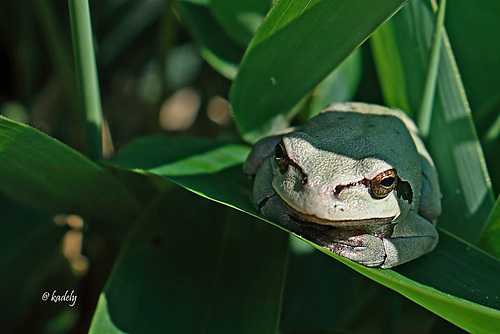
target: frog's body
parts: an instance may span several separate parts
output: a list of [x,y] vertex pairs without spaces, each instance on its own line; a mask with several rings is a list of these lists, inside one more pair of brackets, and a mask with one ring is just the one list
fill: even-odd
[[361,103],[337,103],[329,106],[320,114],[313,118],[300,130],[265,138],[256,144],[245,164],[245,171],[255,176],[252,200],[261,213],[291,230],[339,255],[368,266],[387,268],[409,261],[432,250],[437,243],[438,239],[435,222],[441,211],[440,201],[441,197],[437,176],[433,163],[417,133],[414,123],[402,111]]

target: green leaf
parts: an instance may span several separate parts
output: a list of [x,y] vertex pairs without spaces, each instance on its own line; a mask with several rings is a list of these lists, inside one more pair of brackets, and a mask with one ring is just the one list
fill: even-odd
[[[413,333],[457,333],[457,328],[434,314],[393,291],[389,291],[379,284],[357,273],[338,261],[332,261],[330,257],[299,240],[294,238],[289,246],[291,250],[288,273],[283,298],[282,320],[279,328],[285,333],[294,332],[314,333],[321,329],[336,333],[406,333],[410,327]],[[451,326],[452,331],[435,330],[437,326]]]
[[493,209],[490,214],[488,219],[481,234],[481,238],[478,244],[484,249],[490,253],[500,257],[500,196],[499,196]]
[[176,3],[189,30],[199,46],[202,57],[213,67],[220,73],[230,79],[235,78],[243,53],[243,49],[236,45],[225,32],[214,18],[206,1],[202,1],[176,0]]
[[417,123],[421,137],[425,140],[428,137],[434,102],[434,98],[436,90],[437,77],[439,72],[439,61],[441,57],[442,41],[442,33],[444,29],[444,21],[446,10],[446,0],[440,0],[439,7],[436,14],[436,18],[434,26],[432,40],[429,57],[429,62],[427,68],[425,81],[421,104],[419,109]]
[[[441,184],[443,213],[439,218],[438,225],[466,240],[473,243],[477,242],[481,231],[493,205],[491,186],[483,157],[471,117],[470,111],[446,33],[443,33],[443,41],[433,115],[430,132],[426,145],[437,167]],[[380,29],[371,39],[378,71],[387,105],[402,108],[409,107],[413,115],[420,107],[434,23],[432,10],[421,1],[412,1]],[[387,59],[395,54],[399,56],[391,58],[399,63],[388,64]],[[406,94],[407,98],[403,103],[394,97]],[[394,41],[388,45],[384,42],[388,40]],[[395,78],[398,80],[390,80],[385,78]]]
[[500,170],[500,82],[496,74],[500,72],[500,33],[500,22],[497,18],[500,14],[500,2],[496,0],[485,0],[480,2],[461,0],[449,1],[447,10],[446,25],[449,36],[471,107],[472,113],[479,136],[482,142],[488,167],[491,172],[491,179],[496,196],[500,190],[500,173],[496,172]]
[[87,154],[91,160],[95,160],[102,159],[103,155],[102,148],[102,130],[103,118],[96,64],[93,38],[90,15],[89,3],[85,0],[68,0],[75,62],[75,68],[77,84],[77,98],[80,104],[80,109],[84,119],[85,141]]
[[227,34],[238,44],[245,49],[259,27],[270,8],[271,2],[270,0],[241,0],[237,1],[229,0],[210,0],[210,7],[215,17],[224,29]]
[[500,271],[500,262],[487,254],[460,240],[440,228],[440,242],[434,251],[414,261],[390,270],[382,270],[372,269],[352,264],[342,260],[352,268],[379,283],[396,291],[463,329],[475,333],[493,333],[500,324],[500,287],[490,278],[497,276]]
[[448,1],[446,20],[446,27],[450,38],[467,94],[474,116],[478,116],[477,120],[491,112],[496,116],[500,110],[500,83],[494,73],[500,73],[500,33],[500,22],[498,18],[500,11],[500,2],[493,0],[484,0],[479,3],[465,0]]
[[[335,255],[323,249],[319,249],[366,276],[396,291],[462,328],[480,332],[500,326],[500,287],[492,277],[497,277],[500,270],[500,262],[441,229],[441,240],[435,251],[411,262],[390,270],[367,268]],[[198,194],[260,218],[274,225],[278,225],[259,215],[250,203],[250,182],[242,172],[241,165],[228,166],[226,161],[219,162],[227,168],[215,168],[215,173],[197,171],[192,175],[186,175],[183,171],[183,162],[189,162],[192,166],[194,157],[187,154],[174,153],[179,161],[163,156],[167,164],[158,166],[149,165],[148,169],[134,169],[135,172],[150,174],[152,170],[159,170],[175,163],[179,170],[172,175],[166,174],[157,175],[168,178]],[[117,159],[109,163],[116,168],[133,168],[135,157],[139,154],[155,156],[157,148],[166,147],[172,152],[181,152],[196,151],[202,165],[206,156],[210,156],[216,147],[210,147],[205,155],[197,149],[208,146],[206,141],[201,141],[198,145],[194,139],[188,144],[184,143],[179,149],[174,146],[177,141],[166,138],[157,138],[154,142],[142,139],[118,154]],[[234,144],[219,143],[220,149],[234,150]],[[239,158],[234,160],[244,161],[245,157],[244,150],[240,148]],[[142,163],[136,160],[137,166]],[[233,155],[228,152],[223,155]]]
[[317,114],[329,104],[333,102],[347,102],[353,99],[361,79],[361,55],[360,48],[353,53],[330,74],[313,90],[309,104],[309,118]]
[[[68,269],[68,264],[60,250],[60,245],[62,238],[67,231],[67,227],[56,226],[49,216],[30,210],[16,202],[2,196],[0,200],[0,222],[1,226],[0,241],[0,285],[4,288],[0,289],[0,327],[3,332],[10,332],[19,331],[27,317],[37,303],[41,303],[43,288],[49,279],[53,279],[55,275]],[[45,315],[50,312],[50,306],[45,305]],[[30,327],[34,328],[35,324]]]
[[281,119],[308,93],[365,40],[381,24],[396,12],[406,1],[396,0],[378,1],[375,6],[372,1],[326,0],[280,0],[272,8],[247,50],[231,92],[231,100],[235,117],[240,131],[246,139],[254,140],[282,125]]
[[[348,328],[349,320],[359,321],[360,308],[373,293],[368,291],[366,283],[371,281],[363,276],[358,274],[338,261],[334,261],[304,242],[295,238],[290,241],[290,257],[286,282],[284,290],[283,301],[282,320],[279,326],[283,333],[309,333],[323,329],[334,330],[347,333],[354,332],[353,328]],[[363,317],[363,323],[375,318],[385,321],[384,317],[379,317],[375,310],[370,310],[370,317]],[[379,299],[377,306],[379,311],[381,305]],[[335,295],[335,300],[328,297]],[[381,286],[373,282],[372,285]]]
[[[242,169],[241,165],[250,151],[250,147],[240,144],[224,143],[196,138],[185,138],[175,137],[171,138],[158,136],[142,138],[124,147],[114,158],[107,162],[108,166],[150,175],[168,176],[170,180],[176,182],[202,196],[212,199],[220,197],[219,201],[234,208],[250,211],[254,209],[249,201],[250,195],[250,180],[242,177]],[[229,188],[226,176],[232,182]],[[189,176],[189,170],[195,171]],[[207,166],[206,171],[200,166]],[[218,154],[219,158],[213,158]]]
[[127,226],[123,223],[137,213],[139,207],[136,199],[114,176],[72,149],[52,138],[28,126],[0,117],[0,174],[2,178],[0,185],[0,191],[26,205],[52,214],[61,213],[81,215],[88,219],[100,221],[104,226]]
[[277,229],[250,217],[203,199],[179,188],[159,197],[145,214],[124,246],[97,307],[90,332],[95,333],[107,332],[182,333],[222,333],[270,333],[276,331],[280,312],[282,287],[286,270],[288,235]]

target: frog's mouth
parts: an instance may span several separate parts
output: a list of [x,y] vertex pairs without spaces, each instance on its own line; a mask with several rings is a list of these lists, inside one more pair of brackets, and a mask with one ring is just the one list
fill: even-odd
[[312,233],[316,233],[334,235],[337,237],[346,237],[363,234],[370,234],[379,237],[387,237],[392,235],[394,226],[392,222],[396,217],[381,218],[350,220],[339,220],[335,221],[319,218],[313,215],[302,213],[292,208],[291,207],[294,215],[289,215],[290,219],[304,228],[305,235]]
[[333,220],[317,217],[316,215],[304,213],[297,209],[291,206],[284,200],[278,195],[284,205],[291,209],[295,215],[294,220],[298,222],[307,223],[311,223],[330,226],[338,228],[347,229],[354,229],[365,228],[369,226],[391,225],[391,224],[397,217],[397,215],[392,216],[388,217],[380,217],[365,219],[353,219]]
[[309,222],[324,225],[328,225],[336,227],[356,227],[369,225],[376,224],[388,224],[392,222],[397,216],[388,217],[364,219],[340,220],[330,220],[318,217],[314,215],[302,213],[295,209],[291,208],[297,216]]

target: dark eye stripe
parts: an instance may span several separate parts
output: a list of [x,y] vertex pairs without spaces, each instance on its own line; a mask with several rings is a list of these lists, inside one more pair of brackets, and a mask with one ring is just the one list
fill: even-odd
[[405,200],[410,204],[412,203],[413,199],[413,191],[411,186],[409,182],[401,180],[398,176],[398,179],[396,189],[397,196]]

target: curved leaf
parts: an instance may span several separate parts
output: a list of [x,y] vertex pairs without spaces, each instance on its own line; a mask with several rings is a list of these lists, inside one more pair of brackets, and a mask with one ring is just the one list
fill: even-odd
[[[69,272],[69,264],[60,251],[60,245],[64,235],[68,230],[67,226],[56,226],[50,216],[31,210],[10,199],[0,196],[0,285],[5,288],[0,289],[0,331],[8,333],[13,332],[22,332],[22,328],[26,325],[26,318],[33,309],[43,303],[41,296],[49,281],[49,288],[58,288],[54,283],[54,279],[59,275]],[[28,328],[33,332],[40,324],[39,318],[34,319]],[[45,305],[43,317],[50,315],[53,310]]]
[[[317,248],[366,276],[396,291],[462,328],[476,332],[485,332],[500,325],[500,287],[492,277],[497,277],[500,270],[500,262],[441,229],[441,240],[435,251],[411,262],[390,270],[367,268],[335,255],[317,246]],[[205,154],[198,152],[197,157],[201,158],[200,165],[216,149],[219,153],[224,150],[234,151],[223,154],[236,157],[230,167],[223,160],[219,161],[226,168],[218,169],[215,173],[198,171],[190,176],[183,172],[183,162],[188,162],[190,166],[196,158],[187,154],[177,156],[178,161],[164,157],[169,162],[165,165],[155,166],[150,165],[148,169],[134,169],[135,172],[165,177],[202,196],[245,212],[279,227],[276,223],[260,216],[250,202],[250,182],[242,172],[242,167],[237,161],[243,162],[246,157],[245,150],[233,144],[218,143],[220,150],[212,146]],[[111,166],[122,169],[125,161],[128,169],[133,168],[134,162],[133,157],[140,152],[150,152],[141,154],[155,155],[158,147],[168,147],[173,152],[189,152],[184,145],[181,150],[174,147],[175,142],[167,138],[153,142],[141,139],[123,152],[119,152],[116,160],[110,162]],[[156,174],[153,170],[170,170],[170,174]],[[167,165],[177,164],[178,171],[172,171]],[[192,150],[197,150],[198,145],[194,140],[188,145],[193,145]],[[206,146],[206,141],[200,141],[199,147]]]
[[257,222],[250,217],[203,199],[179,188],[158,197],[139,222],[122,250],[97,307],[91,327],[90,333],[120,333],[124,332],[143,333],[271,333],[275,332],[279,321],[282,287],[286,270],[288,235],[262,222]]
[[245,54],[231,92],[231,100],[235,117],[240,131],[246,139],[253,140],[281,125],[276,125],[276,117],[281,118],[318,84],[338,65],[362,43],[381,24],[395,13],[406,2],[401,0],[390,0],[378,1],[375,6],[372,1],[328,0],[280,0],[273,7],[255,36]]
[[361,55],[360,48],[353,53],[316,87],[311,94],[311,98],[309,102],[309,118],[317,114],[329,104],[333,102],[347,102],[352,100],[357,90],[361,77]]
[[494,207],[484,227],[479,244],[482,248],[495,255],[498,257],[500,257],[500,201],[500,197],[498,197]]
[[493,171],[500,171],[500,81],[496,74],[500,72],[500,33],[500,22],[498,18],[500,14],[500,2],[496,0],[484,0],[480,2],[473,2],[461,0],[457,0],[448,2],[447,9],[446,26],[460,72],[462,76],[478,134],[482,142],[487,164],[491,173],[491,180],[497,197],[500,190],[500,173],[493,173]]
[[478,116],[477,121],[490,112],[497,116],[500,109],[500,83],[497,77],[491,73],[500,73],[500,33],[500,22],[498,18],[500,11],[500,2],[493,0],[484,0],[479,3],[465,0],[448,1],[447,10],[446,25],[464,84],[473,112],[474,117]]
[[[2,180],[0,184],[0,191],[28,206],[53,214],[59,213],[78,214],[90,219],[94,219],[122,230],[123,222],[138,212],[139,204],[135,198],[114,176],[69,147],[35,129],[23,124],[17,123],[6,118],[0,116],[0,173]],[[122,210],[115,209],[120,206]]]
[[[443,197],[442,204],[444,213],[439,217],[438,225],[466,240],[473,243],[477,241],[486,220],[493,205],[491,186],[481,150],[473,124],[468,104],[447,36],[444,32],[434,109],[430,132],[426,145],[438,169]],[[433,29],[432,10],[422,1],[413,1],[373,35],[372,42],[377,67],[387,105],[403,108],[408,107],[414,113],[419,109],[422,96],[422,88],[424,84]],[[394,43],[385,44],[388,39]],[[401,96],[406,96],[406,100],[401,100]],[[395,62],[389,64],[388,59]]]

